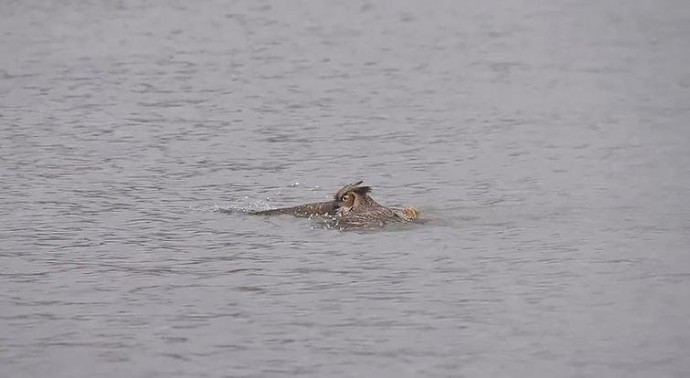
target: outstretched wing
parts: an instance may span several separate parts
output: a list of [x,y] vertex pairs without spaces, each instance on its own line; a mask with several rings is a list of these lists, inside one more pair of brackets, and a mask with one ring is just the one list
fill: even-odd
[[249,214],[256,215],[265,215],[269,216],[276,215],[293,215],[299,217],[305,217],[329,215],[335,215],[338,206],[336,201],[330,201],[326,202],[312,203],[291,207],[249,212]]

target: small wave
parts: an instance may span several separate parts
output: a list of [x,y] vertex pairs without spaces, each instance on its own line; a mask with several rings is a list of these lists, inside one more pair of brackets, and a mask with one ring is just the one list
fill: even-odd
[[233,213],[247,213],[253,211],[257,211],[266,210],[272,208],[271,203],[266,200],[252,199],[245,197],[240,199],[234,200],[222,205],[215,203],[199,206],[189,206],[189,211],[210,212],[216,212],[232,214]]

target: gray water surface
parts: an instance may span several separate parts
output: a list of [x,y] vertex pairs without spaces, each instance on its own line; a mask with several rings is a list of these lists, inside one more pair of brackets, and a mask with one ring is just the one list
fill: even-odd
[[[684,1],[285,1],[60,1],[0,2],[0,377],[685,377],[690,375],[690,6]],[[417,206],[428,223],[376,232],[337,232],[304,219],[251,217],[240,211],[327,200],[342,185],[359,178],[374,187],[374,199],[389,206]]]

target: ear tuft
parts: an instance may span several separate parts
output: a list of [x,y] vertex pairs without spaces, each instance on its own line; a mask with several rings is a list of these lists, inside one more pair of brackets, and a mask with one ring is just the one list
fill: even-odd
[[363,186],[361,187],[357,187],[353,189],[354,192],[363,195],[371,192],[372,190],[373,189],[369,186]]

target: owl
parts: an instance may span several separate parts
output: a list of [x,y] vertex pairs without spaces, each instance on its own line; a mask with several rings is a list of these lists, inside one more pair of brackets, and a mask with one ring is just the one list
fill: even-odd
[[364,182],[360,180],[344,186],[336,192],[332,201],[312,203],[291,207],[252,212],[250,214],[261,215],[276,215],[287,214],[302,217],[313,217],[317,216],[324,217],[327,224],[338,229],[345,230],[356,228],[375,227],[380,227],[390,223],[401,223],[415,221],[420,213],[414,208],[397,209],[384,207],[375,201],[369,194],[372,190],[370,186],[360,186]]

